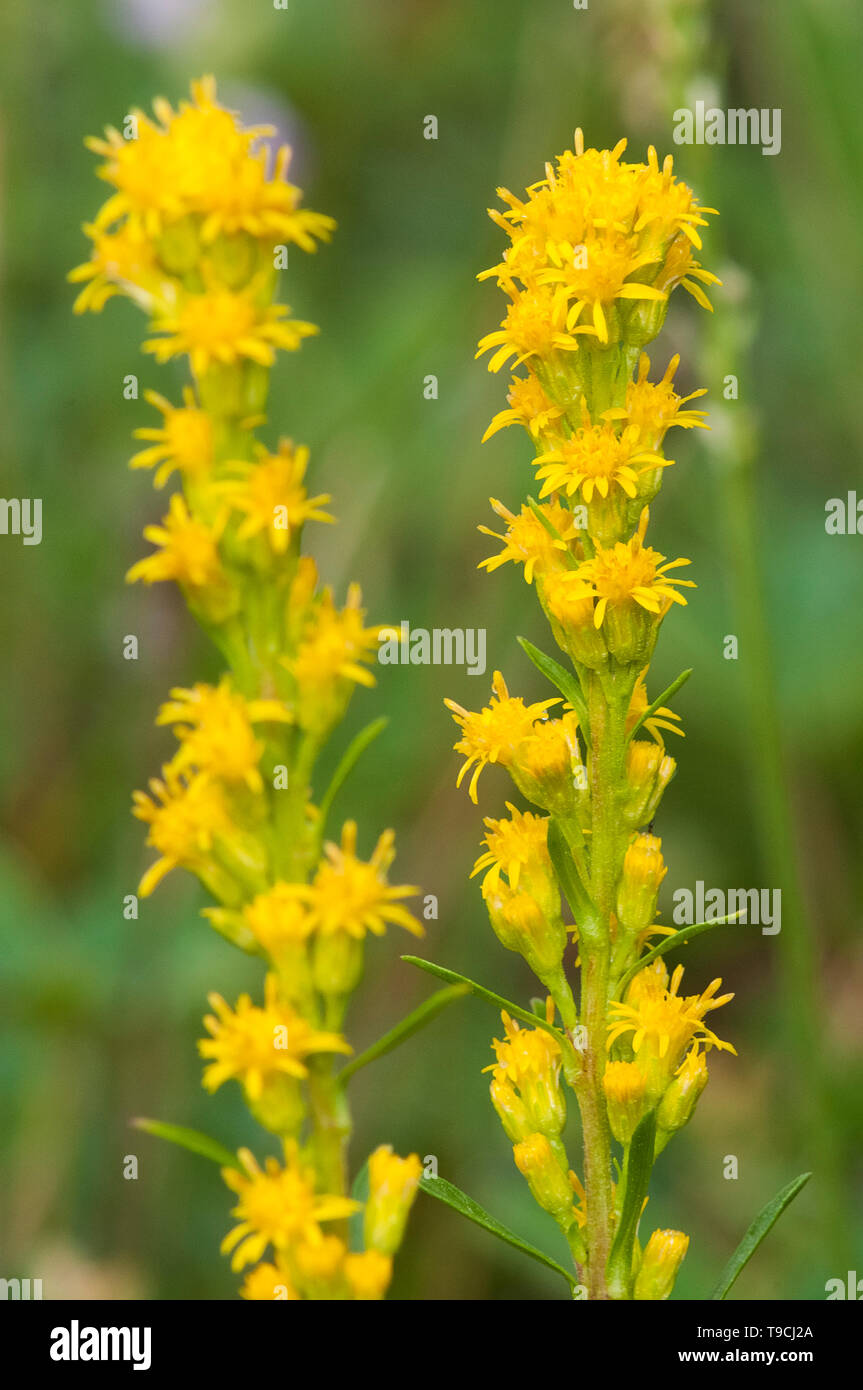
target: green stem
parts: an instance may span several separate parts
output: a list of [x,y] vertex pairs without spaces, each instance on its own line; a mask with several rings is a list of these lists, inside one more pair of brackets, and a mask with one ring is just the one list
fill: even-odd
[[347,1149],[352,1130],[350,1111],[344,1089],[338,1080],[332,1059],[324,1056],[311,1059],[308,1086],[311,1125],[310,1152],[318,1177],[319,1190],[331,1195],[344,1195],[348,1192]]

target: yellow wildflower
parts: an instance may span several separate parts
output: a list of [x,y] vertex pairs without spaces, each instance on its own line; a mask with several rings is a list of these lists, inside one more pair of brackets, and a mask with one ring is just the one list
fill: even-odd
[[158,725],[172,725],[181,746],[172,763],[179,770],[192,768],[210,773],[229,783],[244,782],[253,793],[263,791],[263,782],[258,765],[266,745],[254,735],[253,724],[261,722],[290,722],[291,716],[283,703],[275,699],[248,700],[233,688],[229,677],[224,676],[217,687],[198,682],[192,689],[173,688],[170,701],[162,705],[156,720]]
[[184,497],[177,492],[170,498],[169,511],[159,526],[148,525],[144,530],[144,537],[160,549],[137,563],[127,572],[126,581],[132,583],[139,581],[150,583],[174,580],[182,586],[195,590],[224,587],[226,580],[219,553],[218,542],[224,529],[226,517],[220,517],[212,527],[190,515]]
[[481,561],[478,568],[485,569],[490,573],[509,561],[524,565],[524,580],[530,584],[536,574],[565,569],[566,563],[567,542],[575,538],[579,533],[571,512],[556,497],[539,508],[553,530],[548,528],[528,504],[523,504],[518,515],[514,515],[499,501],[493,498],[489,500],[493,509],[508,525],[503,537],[484,525],[477,527],[480,532],[503,542],[504,549],[498,554]]
[[395,856],[393,831],[387,829],[380,837],[369,861],[361,861],[356,854],[357,827],[354,821],[344,823],[340,845],[328,842],[325,846],[325,858],[320,864],[310,885],[305,887],[298,885],[296,891],[307,904],[311,923],[318,932],[327,935],[345,933],[361,941],[367,932],[381,936],[389,923],[401,925],[419,937],[424,932],[416,918],[398,901],[420,891],[414,886],[387,884],[386,874]]
[[149,240],[139,229],[125,225],[111,232],[100,230],[91,224],[84,224],[84,231],[94,241],[90,259],[70,271],[66,278],[72,283],[86,282],[72,305],[75,313],[100,312],[109,298],[123,293],[149,310],[164,278],[156,263]]
[[305,942],[313,929],[314,925],[305,906],[297,896],[296,885],[279,881],[265,892],[258,895],[243,907],[243,917],[255,938],[268,954],[274,957],[280,956],[286,948],[292,948]]
[[241,1149],[238,1154],[243,1170],[228,1168],[221,1170],[225,1183],[240,1199],[232,1213],[241,1221],[224,1239],[221,1246],[222,1253],[233,1252],[231,1264],[235,1272],[259,1260],[270,1245],[279,1253],[302,1240],[312,1244],[324,1239],[319,1223],[349,1217],[361,1204],[345,1197],[315,1193],[315,1170],[301,1166],[295,1145],[286,1146],[286,1164],[282,1168],[274,1157],[267,1158],[263,1171],[249,1150]]
[[208,863],[217,836],[229,834],[232,828],[229,813],[220,787],[203,774],[187,775],[168,765],[163,768],[163,780],[154,778],[148,783],[153,796],[138,790],[133,795],[133,814],[150,826],[146,843],[158,850],[161,856],[143,875],[138,891],[142,897],[149,896],[160,881],[175,867],[182,866],[193,870]]
[[538,438],[564,414],[563,408],[551,401],[540,383],[534,375],[530,374],[524,378],[513,377],[507,399],[509,409],[498,413],[492,420],[482,439],[483,444],[501,429],[517,423],[523,425],[534,438]]
[[236,462],[228,466],[238,478],[216,484],[214,490],[219,493],[230,507],[244,517],[237,531],[238,538],[243,541],[263,533],[274,555],[284,555],[297,532],[307,520],[330,522],[334,519],[320,508],[331,500],[329,493],[309,497],[302,481],[308,464],[309,450],[305,447],[295,447],[291,440],[281,440],[275,454],[261,448],[255,463]]
[[691,562],[686,559],[668,561],[657,551],[643,544],[646,515],[646,508],[639,531],[626,542],[618,542],[608,549],[598,545],[594,557],[582,562],[567,581],[572,586],[574,595],[596,597],[594,623],[597,628],[601,626],[608,607],[635,603],[650,614],[662,616],[673,601],[685,605],[687,599],[672,586],[695,587],[693,582],[669,576],[669,570]]
[[345,1259],[345,1273],[356,1300],[373,1301],[382,1299],[391,1280],[392,1274],[392,1258],[376,1250],[368,1251],[347,1255]]
[[478,778],[486,765],[497,763],[507,767],[512,761],[521,743],[533,733],[536,721],[545,717],[546,710],[562,701],[557,697],[526,705],[521,697],[510,697],[501,672],[495,671],[492,683],[493,694],[489,706],[478,712],[469,712],[452,700],[444,700],[462,731],[462,736],[453,747],[466,758],[457,778],[458,787],[470,768],[474,768],[469,787],[470,799],[476,803]]
[[293,1286],[289,1272],[278,1259],[276,1263],[263,1262],[248,1272],[240,1292],[241,1297],[250,1301],[298,1301],[300,1296]]
[[315,325],[304,321],[286,319],[289,307],[281,304],[261,305],[251,290],[233,291],[217,285],[199,294],[183,294],[176,309],[158,316],[153,323],[153,331],[160,335],[145,341],[143,350],[152,353],[161,364],[176,356],[189,355],[192,372],[199,378],[215,364],[232,365],[246,358],[267,367],[274,363],[276,349],[293,351],[299,348],[303,339],[320,331]]
[[494,373],[511,360],[514,368],[533,358],[547,359],[556,351],[574,351],[579,347],[575,333],[595,332],[585,327],[566,332],[564,307],[557,304],[555,297],[550,289],[539,286],[521,292],[509,284],[506,289],[513,297],[499,330],[483,336],[478,345],[477,358],[492,349],[497,349],[488,362],[488,370]]
[[407,1217],[417,1193],[423,1165],[415,1153],[403,1159],[394,1153],[391,1145],[381,1145],[371,1155],[368,1162],[369,1182],[369,1194],[364,1216],[365,1247],[390,1257],[397,1251],[402,1241]]
[[531,865],[541,865],[545,868],[551,868],[547,847],[548,819],[529,812],[521,812],[507,801],[510,818],[497,820],[486,818],[484,822],[488,832],[483,842],[488,848],[475,862],[471,877],[487,869],[486,880],[491,887],[496,889],[501,871],[505,871],[510,887],[518,889],[521,870]]
[[161,428],[144,427],[133,431],[136,438],[155,442],[151,446],[136,453],[129,462],[132,468],[157,467],[153,484],[160,489],[175,470],[185,477],[198,478],[210,472],[213,462],[213,426],[211,416],[197,405],[193,389],[187,386],[183,390],[184,407],[176,407],[155,391],[145,391],[145,398],[162,413],[164,422]]
[[564,492],[568,498],[579,492],[589,505],[595,492],[605,499],[615,484],[631,499],[637,496],[639,475],[651,469],[668,467],[674,462],[640,446],[638,432],[631,428],[618,435],[611,424],[591,424],[588,413],[582,409],[582,426],[572,436],[555,438],[552,448],[534,458],[538,478],[544,480],[540,498],[556,492]]
[[617,420],[626,421],[647,450],[659,449],[668,429],[674,426],[686,428],[707,428],[704,411],[680,409],[688,402],[706,394],[706,388],[699,389],[684,397],[677,396],[673,388],[672,381],[680,361],[679,355],[673,355],[661,380],[655,383],[646,380],[651,361],[644,352],[640,355],[637,377],[628,383],[625,406],[605,411],[602,418],[609,421]]
[[318,1053],[348,1053],[352,1050],[341,1035],[318,1030],[279,997],[277,978],[269,973],[265,980],[265,999],[263,1008],[252,1004],[249,994],[242,994],[233,1010],[217,992],[207,996],[214,1013],[205,1017],[204,1022],[211,1037],[198,1042],[199,1052],[209,1063],[204,1070],[203,1086],[213,1093],[228,1079],[239,1079],[250,1102],[260,1101],[266,1082],[281,1074],[294,1078],[305,1078],[308,1074],[305,1058]]
[[645,970],[639,973],[630,985],[625,1002],[617,1001],[610,1004],[608,1046],[612,1047],[618,1040],[628,1038],[634,1058],[645,1073],[652,1099],[661,1094],[690,1044],[696,1041],[706,1048],[714,1047],[736,1053],[732,1045],[719,1039],[704,1023],[705,1015],[730,1001],[734,997],[731,993],[715,997],[722,981],[718,977],[699,995],[683,997],[678,994],[684,967],[678,964],[666,988],[667,972]]

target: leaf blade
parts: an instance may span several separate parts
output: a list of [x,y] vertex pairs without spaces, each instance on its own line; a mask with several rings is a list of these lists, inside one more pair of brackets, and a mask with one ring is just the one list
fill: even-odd
[[541,1028],[550,1033],[564,1048],[571,1049],[571,1043],[559,1029],[529,1011],[458,973],[415,956],[405,955],[400,959],[452,984],[460,983],[469,987],[470,992],[482,998],[532,1026]]
[[634,738],[637,732],[644,724],[665,702],[673,697],[686,682],[692,674],[694,668],[687,668],[649,705],[635,723],[628,735],[627,742]]
[[238,1157],[218,1141],[202,1132],[186,1127],[147,1118],[139,1117],[131,1121],[132,1126],[142,1131],[163,1139],[189,1151],[208,1158],[221,1166],[242,1170]]
[[440,1177],[421,1177],[419,1185],[421,1190],[439,1200],[497,1238],[559,1274],[565,1279],[572,1290],[576,1284],[575,1277],[554,1259],[522,1239],[493,1217],[482,1207],[455,1185]]
[[764,1206],[749,1227],[722,1272],[718,1282],[710,1296],[711,1301],[723,1301],[739,1275],[781,1215],[808,1182],[812,1175],[811,1171],[801,1174],[788,1184],[770,1201]]
[[590,748],[590,737],[588,711],[584,697],[575,676],[553,658],[545,654],[527,639],[519,636],[517,640],[526,654],[539,671],[559,690],[573,707],[578,717],[579,727],[586,744]]
[[630,966],[618,982],[617,993],[621,994],[633,977],[654,960],[678,946],[682,945],[717,926],[735,923],[747,909],[741,909],[731,914],[702,922],[686,927],[664,939]]
[[321,833],[322,836],[327,817],[337,794],[363,753],[376,738],[383,732],[389,721],[384,715],[371,722],[358,732],[345,751],[336,768],[329,785],[320,803],[319,809]]
[[339,1080],[344,1083],[359,1069],[389,1052],[430,1022],[446,1007],[460,998],[466,997],[470,992],[467,984],[454,984],[433,994],[373,1044],[348,1062],[338,1073]]

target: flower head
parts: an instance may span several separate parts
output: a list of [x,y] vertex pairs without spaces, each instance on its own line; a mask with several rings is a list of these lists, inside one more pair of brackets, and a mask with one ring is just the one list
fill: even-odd
[[477,860],[472,871],[471,878],[486,869],[490,887],[496,887],[502,870],[505,874],[512,889],[518,889],[521,871],[526,868],[543,871],[551,869],[547,846],[548,819],[529,812],[521,812],[507,802],[510,818],[497,820],[487,818],[484,822],[488,832],[484,840],[487,849]]
[[536,440],[564,414],[563,408],[552,401],[536,377],[530,373],[525,377],[513,377],[507,397],[508,409],[497,414],[492,420],[481,441],[485,442],[501,429],[517,423],[523,425]]
[[152,327],[157,336],[143,343],[143,350],[152,353],[161,364],[177,356],[188,355],[193,373],[200,378],[215,364],[232,365],[245,359],[268,367],[274,364],[276,348],[293,352],[299,348],[303,339],[318,332],[317,326],[303,321],[287,319],[288,307],[281,304],[261,305],[251,289],[236,291],[217,285],[196,294],[183,294],[175,310],[158,315]]
[[356,852],[357,828],[355,821],[347,821],[343,827],[340,845],[326,843],[325,858],[319,866],[310,885],[297,890],[308,906],[309,918],[316,931],[325,935],[344,933],[361,941],[368,931],[375,935],[383,935],[389,923],[400,925],[416,935],[422,935],[422,929],[415,917],[402,906],[400,900],[418,893],[417,887],[404,885],[394,886],[387,882],[386,874],[395,856],[393,831],[388,830],[381,835],[369,861],[359,859]]
[[639,475],[647,470],[669,466],[673,462],[641,446],[637,431],[627,428],[619,435],[611,423],[592,424],[585,410],[582,425],[572,436],[555,438],[552,448],[536,457],[537,477],[544,480],[540,498],[560,491],[571,497],[579,492],[586,503],[590,503],[595,493],[605,499],[616,485],[631,499],[637,497]]
[[618,542],[608,548],[597,546],[595,556],[581,563],[569,581],[575,595],[595,597],[594,623],[597,628],[601,626],[608,607],[636,604],[651,615],[662,616],[673,601],[685,605],[687,600],[674,586],[694,587],[693,582],[670,576],[671,569],[691,563],[686,559],[668,561],[657,551],[643,544],[646,516],[646,508],[638,532],[626,542]]
[[198,478],[206,475],[212,468],[214,453],[212,417],[197,405],[192,387],[186,387],[183,392],[184,406],[176,407],[155,391],[145,391],[145,398],[163,414],[162,428],[143,427],[133,432],[138,439],[153,441],[151,445],[135,454],[130,461],[131,468],[156,467],[154,485],[160,489],[175,470],[185,477]]
[[445,702],[463,733],[454,746],[456,751],[464,755],[465,761],[458,775],[457,786],[461,783],[468,770],[474,768],[469,787],[470,800],[477,801],[477,781],[484,767],[498,762],[507,767],[512,762],[521,743],[532,734],[537,720],[544,718],[546,710],[562,701],[557,697],[526,705],[521,697],[511,697],[501,673],[495,671],[492,684],[493,693],[489,706],[478,712],[469,712],[448,698]]
[[168,764],[163,769],[163,780],[152,778],[149,784],[152,795],[136,790],[133,799],[133,814],[150,826],[146,843],[159,851],[160,857],[145,873],[137,891],[146,898],[173,867],[181,866],[194,870],[208,863],[217,837],[229,834],[233,827],[221,787],[201,773],[185,774]]
[[339,1034],[318,1030],[279,997],[277,978],[269,973],[265,981],[264,1007],[254,1006],[248,994],[242,994],[233,1010],[216,992],[208,996],[213,1013],[205,1017],[204,1023],[212,1037],[199,1041],[199,1053],[209,1062],[204,1071],[203,1084],[212,1093],[230,1078],[241,1081],[247,1096],[252,1103],[260,1100],[266,1084],[279,1075],[302,1079],[309,1074],[304,1059],[318,1053],[349,1053],[352,1049]]
[[228,505],[242,517],[237,534],[241,541],[260,535],[264,536],[273,555],[284,555],[293,539],[306,521],[332,522],[333,518],[320,508],[330,500],[329,493],[309,497],[303,482],[310,451],[304,447],[295,447],[291,440],[281,440],[275,454],[262,449],[255,463],[237,462],[231,466],[236,477],[214,486]]
[[279,1253],[302,1241],[314,1244],[324,1239],[319,1223],[347,1218],[361,1206],[350,1198],[316,1193],[314,1170],[301,1165],[295,1147],[288,1146],[285,1166],[281,1167],[275,1158],[268,1158],[262,1170],[248,1149],[239,1150],[241,1170],[226,1168],[222,1170],[224,1181],[240,1199],[232,1214],[239,1218],[239,1223],[222,1242],[222,1254],[233,1251],[232,1268],[237,1271],[259,1260],[270,1245]]
[[162,705],[157,718],[157,725],[172,725],[181,745],[173,764],[178,769],[194,768],[213,775],[228,783],[244,783],[254,792],[262,791],[263,783],[258,766],[265,744],[255,736],[253,725],[260,722],[290,722],[291,716],[282,702],[274,699],[248,700],[233,688],[230,679],[226,675],[216,687],[200,682],[190,689],[176,688],[171,691],[172,700]]
[[151,583],[173,580],[192,591],[223,587],[226,580],[217,546],[226,522],[224,517],[209,525],[191,515],[182,494],[176,492],[170,499],[169,510],[159,526],[146,526],[143,537],[159,548],[156,553],[136,563],[127,573],[127,581]]
[[524,565],[524,580],[530,584],[537,573],[544,573],[566,569],[567,543],[579,534],[571,512],[559,499],[554,498],[539,508],[541,517],[527,504],[522,505],[519,514],[515,515],[496,499],[490,499],[492,508],[507,524],[504,536],[482,525],[478,527],[481,532],[503,542],[503,549],[496,555],[481,561],[478,567],[491,572],[508,562]]
[[629,987],[626,1000],[612,1003],[609,1009],[608,1047],[612,1047],[618,1040],[628,1039],[634,1059],[647,1076],[649,1092],[655,1100],[661,1095],[689,1046],[696,1041],[707,1050],[712,1047],[736,1053],[732,1045],[719,1039],[704,1022],[706,1015],[730,1001],[734,994],[716,995],[722,981],[717,978],[699,995],[679,996],[678,991],[683,975],[683,966],[677,965],[669,983],[666,970],[645,969],[637,974]]

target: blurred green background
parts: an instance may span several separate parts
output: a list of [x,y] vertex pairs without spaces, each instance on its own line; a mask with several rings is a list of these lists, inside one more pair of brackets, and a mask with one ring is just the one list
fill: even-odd
[[[583,125],[590,145],[628,137],[634,159],[652,141],[722,214],[707,235],[704,262],[724,276],[713,320],[679,294],[653,358],[659,369],[679,349],[686,387],[709,386],[713,434],[682,437],[653,518],[659,549],[692,557],[698,592],[667,625],[654,665],[653,694],[690,664],[696,672],[677,702],[688,734],[658,825],[670,869],[662,894],[696,884],[782,888],[783,932],[728,928],[684,951],[692,990],[720,973],[736,994],[718,1029],[741,1054],[716,1056],[696,1118],[663,1157],[645,1225],[681,1227],[693,1237],[676,1296],[703,1298],[757,1208],[803,1168],[816,1175],[735,1287],[739,1297],[823,1298],[826,1279],[861,1270],[863,939],[859,936],[863,655],[860,536],[826,536],[824,502],[860,484],[860,340],[863,119],[858,70],[863,13],[854,0],[592,0],[586,11],[556,0],[291,0],[286,12],[263,0],[79,0],[74,6],[6,0],[0,24],[2,58],[2,493],[45,501],[42,545],[0,536],[0,1016],[0,1275],[43,1277],[45,1297],[234,1297],[236,1282],[218,1251],[231,1200],[213,1166],[128,1129],[130,1116],[150,1114],[264,1148],[232,1087],[206,1098],[194,1049],[207,990],[253,986],[259,972],[203,927],[193,885],[174,874],[130,923],[121,908],[149,857],[128,802],[170,747],[152,719],[169,686],[217,675],[215,658],[168,587],[128,590],[122,574],[143,551],[140,527],[162,514],[145,475],[127,472],[131,432],[153,413],[121,393],[125,373],[176,398],[180,377],[139,353],[145,324],[130,304],[112,300],[102,317],[73,318],[65,272],[88,253],[79,227],[105,196],[81,139],[160,93],[176,102],[193,76],[214,71],[224,100],[251,120],[273,118],[291,144],[308,205],[338,218],[336,241],[311,259],[292,253],[285,298],[322,336],[278,363],[270,424],[313,447],[312,487],[333,492],[341,524],[314,540],[324,573],[339,588],[359,577],[374,620],[488,629],[488,676],[435,667],[381,668],[377,690],[358,694],[343,738],[381,711],[392,721],[343,794],[339,810],[359,818],[363,850],[387,824],[398,831],[397,881],[421,883],[441,904],[421,952],[520,1000],[533,991],[526,967],[496,944],[469,873],[481,834],[480,816],[454,784],[458,764],[444,694],[477,708],[495,666],[528,698],[550,694],[515,643],[518,632],[550,645],[532,593],[511,566],[490,579],[480,572],[489,494],[516,505],[530,485],[529,447],[516,429],[478,443],[506,388],[472,360],[476,339],[501,319],[499,292],[474,276],[497,259],[502,238],[484,214],[500,182],[519,192]],[[499,1022],[484,1003],[467,1001],[355,1081],[354,1167],[382,1140],[438,1158],[439,1170],[531,1241],[563,1255],[554,1224],[533,1206],[490,1105],[482,1069]],[[393,1296],[412,1299],[561,1298],[556,1278],[421,1196],[398,1268]],[[397,958],[413,944],[395,930],[375,944],[348,1030],[365,1046],[430,992],[430,982]],[[753,147],[674,147],[672,111],[699,98],[727,107],[782,108],[782,153],[771,159]],[[499,814],[510,787],[493,768],[481,779],[481,814]],[[140,661],[122,660],[124,634],[140,636]],[[739,376],[739,400],[722,402],[726,374]],[[725,635],[739,635],[739,660],[722,659]],[[126,1154],[139,1156],[139,1180],[123,1180]],[[439,139],[423,139],[425,115],[438,116]],[[423,399],[426,375],[439,377],[439,399]],[[726,1155],[737,1156],[739,1178],[723,1178]]]

